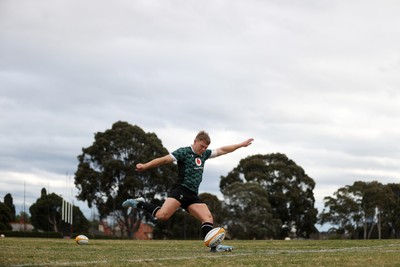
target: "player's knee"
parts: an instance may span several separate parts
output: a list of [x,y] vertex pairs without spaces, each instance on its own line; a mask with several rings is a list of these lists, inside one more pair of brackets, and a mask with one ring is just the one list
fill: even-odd
[[158,210],[155,217],[159,220],[162,221],[164,221],[168,220],[171,216],[171,215],[161,210],[159,210],[159,212]]

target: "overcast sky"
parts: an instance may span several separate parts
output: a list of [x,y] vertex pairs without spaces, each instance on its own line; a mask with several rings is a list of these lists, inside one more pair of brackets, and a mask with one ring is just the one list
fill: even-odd
[[[72,185],[81,148],[92,145],[95,132],[103,132],[120,120],[140,127],[146,132],[154,132],[170,152],[181,146],[190,145],[198,131],[204,129],[210,133],[212,140],[210,148],[240,142],[250,137],[256,138],[253,145],[222,157],[208,161],[201,190],[221,196],[219,189],[219,177],[226,174],[239,164],[240,159],[256,154],[283,153],[298,164],[317,183],[314,192],[317,210],[322,211],[324,197],[332,195],[339,188],[357,181],[378,181],[384,184],[400,182],[400,1],[337,0],[329,1],[248,0],[244,1],[191,0],[116,0],[112,1],[90,0],[0,0],[0,202],[7,193],[12,193],[17,210],[23,208],[25,183],[25,201],[27,209],[39,197],[41,188],[66,196],[77,195],[77,189]],[[86,204],[77,202],[88,217],[92,214]]]

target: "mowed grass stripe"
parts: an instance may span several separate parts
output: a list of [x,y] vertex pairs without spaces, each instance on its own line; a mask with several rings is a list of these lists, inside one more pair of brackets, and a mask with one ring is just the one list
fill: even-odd
[[0,266],[82,266],[86,265],[93,266],[198,266],[291,266],[308,266],[312,265],[323,266],[365,266],[366,264],[376,266],[399,266],[400,240],[394,240],[357,240],[353,241],[349,240],[320,241],[306,240],[278,241],[228,241],[224,243],[235,246],[235,250],[230,253],[209,253],[207,248],[202,245],[201,241],[162,241],[108,240],[90,240],[90,244],[86,246],[78,246],[71,240],[8,238],[0,240],[1,249],[0,254]]

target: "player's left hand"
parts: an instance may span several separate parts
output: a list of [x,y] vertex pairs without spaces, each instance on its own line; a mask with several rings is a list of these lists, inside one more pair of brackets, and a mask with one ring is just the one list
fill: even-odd
[[255,139],[251,138],[247,140],[242,143],[243,148],[244,147],[248,147],[247,146],[251,145],[254,140]]

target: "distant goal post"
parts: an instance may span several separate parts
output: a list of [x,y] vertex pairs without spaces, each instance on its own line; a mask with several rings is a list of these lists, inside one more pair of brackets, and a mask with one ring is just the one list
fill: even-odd
[[62,199],[62,211],[61,209],[62,215],[62,219],[63,221],[72,225],[73,223],[73,204],[72,204],[64,199],[63,197]]

